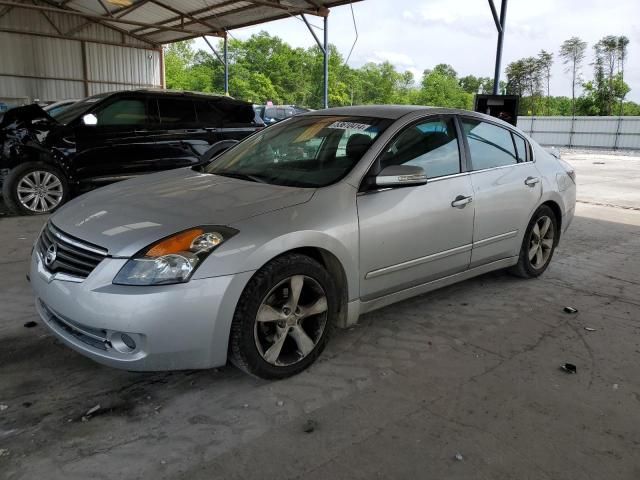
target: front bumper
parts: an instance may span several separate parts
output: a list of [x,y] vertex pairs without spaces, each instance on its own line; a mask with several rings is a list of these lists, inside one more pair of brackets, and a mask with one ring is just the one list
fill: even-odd
[[[243,289],[253,272],[195,280],[181,284],[143,287],[114,285],[110,282],[127,260],[107,258],[101,262],[89,276],[81,282],[57,279],[46,271],[38,251],[33,251],[29,276],[36,296],[36,307],[45,325],[62,341],[71,348],[100,363],[113,367],[134,371],[152,371],[208,368],[226,364],[229,331],[235,308]],[[130,348],[132,339],[136,348]]]

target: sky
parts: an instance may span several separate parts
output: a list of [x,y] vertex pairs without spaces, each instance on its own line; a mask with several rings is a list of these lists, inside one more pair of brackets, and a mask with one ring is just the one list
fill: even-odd
[[[400,71],[409,70],[420,80],[423,70],[440,63],[451,64],[461,77],[468,74],[493,77],[497,34],[487,0],[365,0],[352,5],[359,36],[348,63],[357,68],[367,62],[391,61]],[[629,38],[628,57],[625,68],[625,80],[631,88],[628,99],[640,102],[640,0],[508,0],[501,80],[505,79],[504,68],[508,63],[523,57],[537,55],[541,48],[554,53],[555,58],[550,87],[551,95],[571,95],[571,78],[564,71],[558,52],[563,41],[576,35],[589,43],[583,68],[584,76],[588,80],[592,75],[593,45],[604,35],[625,35]],[[244,39],[262,30],[280,37],[295,47],[311,47],[315,42],[302,21],[294,17],[257,26],[231,31],[235,38]],[[337,47],[346,58],[356,38],[351,8],[347,6],[333,8],[329,16],[329,41]],[[307,17],[315,25],[322,26],[321,18]],[[198,40],[198,47],[207,48],[203,41]],[[499,11],[501,0],[494,0]]]

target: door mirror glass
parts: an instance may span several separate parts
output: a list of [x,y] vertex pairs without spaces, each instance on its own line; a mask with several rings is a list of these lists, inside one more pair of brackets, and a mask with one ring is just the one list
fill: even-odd
[[427,183],[427,177],[423,167],[412,165],[393,165],[384,168],[375,178],[375,185],[379,187],[396,187],[416,185],[422,185]]
[[90,113],[83,116],[82,119],[83,124],[87,126],[93,126],[97,125],[98,121],[97,116],[94,114]]

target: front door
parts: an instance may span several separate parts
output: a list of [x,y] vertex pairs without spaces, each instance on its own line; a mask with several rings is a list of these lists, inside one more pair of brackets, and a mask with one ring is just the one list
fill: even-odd
[[374,175],[387,166],[404,164],[422,166],[428,177],[427,184],[400,188],[364,191],[359,193],[357,200],[360,234],[360,265],[361,279],[360,296],[365,301],[389,293],[467,270],[470,261],[474,216],[473,189],[469,175],[462,168],[460,144],[455,124],[451,117],[430,117],[412,124],[402,130],[383,152],[369,174]]
[[128,94],[100,105],[91,112],[94,124],[85,124],[81,121],[75,128],[75,133],[77,149],[73,161],[74,180],[82,187],[92,187],[148,172],[153,161],[152,152],[153,139],[147,134],[156,119],[145,95]]
[[470,154],[471,176],[474,191],[475,219],[471,267],[518,255],[522,237],[533,212],[540,200],[542,193],[540,174],[531,158],[530,149],[525,139],[509,129],[473,118],[462,118],[461,123]]

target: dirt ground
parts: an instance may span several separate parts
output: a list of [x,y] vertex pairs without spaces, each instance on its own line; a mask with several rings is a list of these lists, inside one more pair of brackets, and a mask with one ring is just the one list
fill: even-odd
[[[640,179],[640,157],[582,152],[563,152],[578,172],[579,200],[575,221],[562,241],[547,272],[537,280],[520,280],[499,271],[406,301],[364,316],[355,328],[336,332],[319,361],[309,371],[285,381],[269,382],[252,379],[230,366],[215,370],[149,374],[132,373],[101,367],[58,343],[40,323],[25,275],[30,248],[45,218],[0,217],[0,380],[0,479],[310,479],[435,478],[458,479],[640,479]],[[578,366],[573,376],[558,368],[567,361]],[[579,309],[575,315],[563,312],[565,305]],[[99,404],[99,410],[87,419],[86,412]]]

